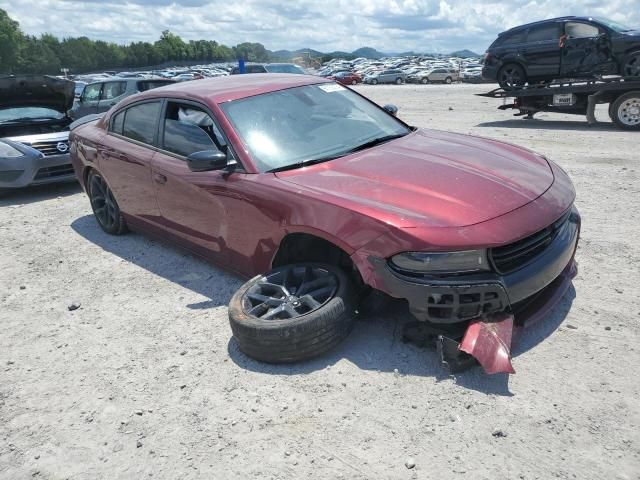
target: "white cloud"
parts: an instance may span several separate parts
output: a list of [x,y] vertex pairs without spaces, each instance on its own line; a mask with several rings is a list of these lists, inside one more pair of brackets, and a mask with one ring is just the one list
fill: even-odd
[[261,42],[271,50],[309,47],[324,51],[342,50],[350,51],[363,46],[370,46],[386,52],[419,51],[447,52],[464,48],[482,52],[501,30],[531,21],[565,15],[583,15],[604,16],[628,25],[640,27],[640,0],[566,0],[562,2],[555,0],[371,0],[287,0],[245,0],[240,2],[196,0],[34,0],[0,0],[0,6],[21,23],[22,29],[29,34],[52,33],[59,37],[82,36],[121,43],[140,40],[155,41],[163,29],[169,29],[185,39],[213,39],[230,46],[244,41]]

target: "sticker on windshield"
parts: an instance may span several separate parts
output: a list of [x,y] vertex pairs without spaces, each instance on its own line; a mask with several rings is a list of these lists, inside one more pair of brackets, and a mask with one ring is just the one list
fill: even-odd
[[319,88],[326,92],[332,92],[339,91],[343,90],[343,87],[337,84],[332,83],[328,83],[328,84],[319,85]]

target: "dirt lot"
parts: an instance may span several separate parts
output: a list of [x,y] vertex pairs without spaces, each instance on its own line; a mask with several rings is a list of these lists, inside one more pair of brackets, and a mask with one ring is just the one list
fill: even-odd
[[[497,138],[530,147],[556,160],[574,179],[584,224],[578,259],[581,269],[572,289],[552,317],[529,332],[514,356],[515,376],[486,376],[479,368],[452,378],[438,366],[435,353],[401,343],[399,335],[405,316],[394,308],[358,322],[349,339],[331,354],[301,365],[274,367],[254,362],[240,353],[230,335],[226,304],[241,280],[176,249],[134,234],[114,239],[100,232],[91,215],[88,200],[75,185],[30,189],[0,201],[0,479],[189,479],[193,478],[326,479],[636,479],[640,476],[640,384],[636,370],[640,365],[640,198],[639,134],[621,132],[608,123],[590,129],[581,118],[542,114],[539,121],[525,121],[496,110],[497,102],[473,96],[487,86],[404,86],[358,87],[377,102],[398,104],[401,117],[411,124]],[[404,466],[409,456],[415,460],[415,469]],[[76,311],[67,310],[73,302],[81,305]]]

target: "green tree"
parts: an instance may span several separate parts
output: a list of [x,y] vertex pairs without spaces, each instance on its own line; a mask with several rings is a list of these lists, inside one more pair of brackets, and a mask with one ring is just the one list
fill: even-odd
[[18,23],[10,18],[5,10],[0,9],[0,70],[9,73],[13,73],[18,65],[20,50],[24,42],[24,38]]

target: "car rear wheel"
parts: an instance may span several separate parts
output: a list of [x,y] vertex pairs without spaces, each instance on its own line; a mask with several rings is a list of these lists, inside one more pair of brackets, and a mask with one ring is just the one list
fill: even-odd
[[422,85],[423,84],[427,84],[429,83],[429,79],[427,77],[423,77],[421,80]]
[[107,233],[114,235],[121,235],[128,231],[126,224],[118,205],[106,181],[98,172],[92,171],[89,175],[87,182],[87,189],[92,209],[100,227]]
[[399,85],[403,83],[403,81],[401,77],[399,77],[397,78],[395,83]]
[[451,77],[447,77],[445,80],[446,85],[447,84],[451,84],[452,83],[452,79]]
[[241,351],[254,359],[270,363],[290,363],[315,357],[333,348],[345,338],[351,330],[355,313],[355,292],[349,277],[338,267],[326,264],[304,263],[284,266],[255,277],[243,285],[233,296],[229,305],[229,318],[232,331]]
[[627,77],[640,77],[640,51],[636,51],[638,52],[634,52],[627,57],[623,71],[623,75]]
[[610,105],[609,113],[612,120],[618,127],[628,130],[640,130],[640,91],[633,91],[620,96]]
[[524,69],[520,66],[516,64],[507,64],[501,68],[498,74],[498,82],[501,87],[505,89],[513,89],[525,85],[526,81],[526,75]]

